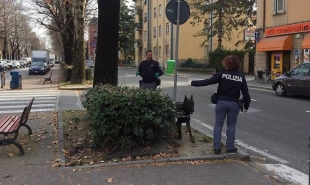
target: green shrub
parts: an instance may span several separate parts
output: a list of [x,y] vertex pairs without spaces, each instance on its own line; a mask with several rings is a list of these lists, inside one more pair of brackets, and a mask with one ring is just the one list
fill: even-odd
[[124,148],[131,148],[139,144],[146,145],[150,144],[157,139],[167,135],[173,134],[174,130],[176,115],[176,108],[174,103],[169,96],[163,94],[159,91],[142,90],[134,87],[123,87],[108,85],[96,86],[90,89],[86,94],[86,100],[82,105],[87,109],[89,122],[94,139],[94,144],[98,146]]
[[241,50],[229,50],[217,49],[209,53],[210,63],[210,65],[211,67],[216,69],[216,71],[220,71],[224,69],[221,63],[224,58],[229,55],[235,55],[241,60],[243,59],[245,51]]
[[205,63],[198,63],[191,58],[188,59],[183,63],[181,65],[182,68],[198,68],[196,69],[201,68],[206,68],[209,66]]
[[71,81],[72,69],[73,66],[64,65],[63,69],[62,67],[63,71],[63,80],[66,82]]
[[92,80],[93,79],[92,75],[91,70],[90,68],[85,68],[85,80]]

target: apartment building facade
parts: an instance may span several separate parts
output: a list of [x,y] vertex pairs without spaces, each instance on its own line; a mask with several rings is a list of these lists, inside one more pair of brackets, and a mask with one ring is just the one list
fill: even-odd
[[87,45],[88,59],[95,60],[96,52],[97,37],[98,29],[98,19],[97,17],[93,17],[90,21],[88,25],[88,38]]
[[[197,24],[194,26],[189,23],[193,20],[191,18],[185,23],[179,26],[179,35],[178,56],[174,56],[176,45],[175,47],[176,36],[175,32],[177,27],[171,24],[166,17],[165,12],[166,6],[169,0],[133,0],[135,4],[135,21],[136,25],[135,30],[135,37],[136,41],[135,46],[135,62],[136,66],[143,60],[145,59],[145,53],[148,49],[153,51],[153,57],[159,62],[161,66],[165,66],[167,60],[178,58],[181,61],[191,58],[201,62],[206,62],[210,51],[216,49],[218,44],[217,37],[212,38],[208,42],[201,46],[206,37],[200,36],[196,37],[193,35],[203,29],[203,24]],[[243,38],[243,34],[239,36],[236,31],[231,41],[223,40],[222,43],[224,49],[243,49],[243,45],[236,47],[235,43]]]
[[275,73],[281,74],[290,70],[299,64],[306,62],[309,62],[310,38],[310,12],[308,9],[307,4],[309,4],[309,0],[257,0],[257,22],[256,37],[257,41],[256,46],[256,50],[255,71],[261,70],[265,70],[273,72],[272,80],[276,77]]

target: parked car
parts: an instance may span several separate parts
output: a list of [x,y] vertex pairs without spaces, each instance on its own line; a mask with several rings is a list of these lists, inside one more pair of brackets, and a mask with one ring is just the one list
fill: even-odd
[[288,72],[276,78],[273,82],[272,87],[276,94],[276,95],[281,96],[285,96],[289,94],[300,95],[306,96],[310,96],[310,63],[304,63],[295,67],[295,68]]
[[90,68],[94,68],[94,62],[91,60],[85,60],[85,66]]
[[36,63],[31,63],[31,64],[29,68],[29,75],[36,74],[40,74],[45,75],[47,71],[46,72],[46,68],[44,64],[45,63],[39,62],[34,62]]
[[6,70],[6,68],[2,65],[0,63],[0,72],[2,72]]
[[12,61],[10,60],[5,60],[7,63],[8,69],[10,70],[14,68],[13,65]]
[[14,68],[18,69],[19,67],[20,69],[20,63],[17,61],[12,61],[13,67]]
[[10,67],[10,65],[8,65],[8,63],[6,61],[2,60],[0,61],[0,65],[4,67],[6,71],[7,70],[8,70],[12,69]]
[[23,67],[27,67],[27,65],[26,61],[22,60],[17,61],[20,63],[20,67],[25,68]]

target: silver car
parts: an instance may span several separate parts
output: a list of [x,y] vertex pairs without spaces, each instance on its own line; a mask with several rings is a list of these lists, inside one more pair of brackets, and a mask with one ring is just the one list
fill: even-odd
[[304,63],[295,67],[295,68],[288,72],[276,78],[273,82],[272,87],[276,94],[276,95],[281,96],[285,96],[289,94],[300,95],[306,96],[310,96],[310,63]]

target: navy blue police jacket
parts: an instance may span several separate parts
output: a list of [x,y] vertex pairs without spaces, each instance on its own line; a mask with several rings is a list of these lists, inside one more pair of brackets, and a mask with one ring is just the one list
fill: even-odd
[[145,83],[151,83],[156,81],[155,74],[158,73],[160,77],[162,74],[163,76],[163,72],[159,66],[159,64],[158,62],[154,60],[150,60],[150,61],[145,60],[141,62],[138,68],[138,69],[140,73],[141,78],[142,76],[142,82]]
[[244,98],[244,109],[248,110],[250,104],[251,98],[249,94],[247,83],[244,75],[237,71],[232,71],[224,70],[216,74],[214,74],[210,79],[192,81],[190,86],[205,86],[213,84],[218,84],[217,92],[219,96],[219,100],[238,102],[238,101],[240,97],[240,91],[241,91]]

